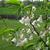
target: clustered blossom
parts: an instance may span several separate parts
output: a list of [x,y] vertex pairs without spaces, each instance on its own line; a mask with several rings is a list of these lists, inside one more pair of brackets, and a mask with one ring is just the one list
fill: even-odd
[[[11,41],[13,41],[11,42],[17,46],[22,46],[26,43],[27,43],[28,40],[26,39],[28,38],[20,39],[17,41],[18,40],[14,37]],[[21,38],[21,37],[20,36],[20,38]]]
[[23,16],[25,17],[22,17],[22,19],[18,21],[21,22],[22,24],[29,25],[30,25],[30,19],[27,15],[27,17]]
[[[43,22],[42,17],[42,15],[40,15],[40,16],[36,21],[35,19],[32,23],[32,26],[33,24],[36,28],[37,26],[40,27],[40,24],[38,24]],[[23,24],[28,25],[29,24],[30,26],[30,19],[27,15],[27,17],[23,16],[25,17],[22,17],[22,19],[18,21],[21,22]],[[27,32],[29,36],[29,37],[26,39],[32,40],[33,38],[33,34],[31,34],[31,30],[34,34],[37,34],[36,31],[32,29],[33,30],[27,29],[26,33]],[[43,38],[45,36],[45,32],[43,35],[43,32],[39,34],[42,34],[40,36]],[[22,33],[20,37],[22,39],[24,36]],[[24,31],[26,29],[23,28],[22,30]],[[34,6],[34,8],[35,8],[35,7]],[[32,18],[31,17],[31,19],[32,19]],[[31,35],[29,35],[29,34],[30,34]]]
[[[33,18],[31,16],[31,19],[27,16],[28,17],[23,16],[25,17],[22,17],[22,19],[18,21],[21,22],[22,24],[29,25],[30,25],[30,20]],[[40,15],[40,16],[36,21],[35,19],[32,23],[32,25],[40,27],[40,24],[38,24],[43,22],[42,17],[42,15]]]
[[[15,36],[11,41],[11,42],[17,46],[23,46],[26,42],[27,44],[28,40],[32,40],[33,38],[33,34],[31,32],[30,28],[25,29],[23,29],[25,28],[21,29],[20,34],[17,36],[19,36],[18,41]],[[22,31],[24,30],[25,32]],[[26,36],[25,34],[26,31]],[[17,35],[17,34],[16,33],[16,35]]]
[[[33,36],[35,34],[37,35],[36,31],[33,28],[30,29],[30,28],[22,28],[19,33],[18,32],[16,32],[16,36],[19,36],[19,39],[16,38],[16,37],[12,38],[11,41],[12,43],[15,44],[16,46],[23,46],[25,43],[27,43],[29,40],[33,40]],[[26,17],[24,16],[24,17],[23,16],[21,20],[19,20],[19,22],[28,26],[29,25],[30,26],[30,21],[31,19],[28,16]],[[43,20],[42,20],[42,15],[40,15],[40,17],[37,20],[35,20],[32,22],[32,25],[34,25],[36,28],[37,26],[40,27],[40,24],[39,23],[43,23]],[[46,30],[45,31],[42,31],[39,33],[39,35],[41,38],[44,38],[47,32]],[[6,40],[6,41],[9,41],[9,39],[4,37],[3,35],[2,40]],[[47,46],[49,44],[49,41],[48,41],[49,40],[49,37],[47,37],[47,41],[46,41]],[[37,47],[37,50],[40,50],[41,47]],[[10,33],[9,36],[13,36]],[[48,29],[50,31],[50,27]],[[25,33],[27,34],[25,35]],[[31,32],[31,31],[33,31]],[[32,33],[32,32],[34,32]],[[26,36],[28,36],[26,37]],[[35,8],[35,7],[34,7]]]

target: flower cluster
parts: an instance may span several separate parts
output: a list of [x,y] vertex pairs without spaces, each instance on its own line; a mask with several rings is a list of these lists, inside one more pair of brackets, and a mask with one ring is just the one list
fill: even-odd
[[27,15],[27,17],[23,16],[25,17],[22,17],[22,19],[18,21],[21,22],[22,24],[29,25],[30,25],[30,19]]

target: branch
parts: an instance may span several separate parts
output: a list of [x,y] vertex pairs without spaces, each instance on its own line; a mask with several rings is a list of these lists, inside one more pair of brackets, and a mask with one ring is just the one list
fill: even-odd
[[33,26],[31,21],[33,20],[31,18],[30,23],[35,31],[36,31],[37,35],[39,36],[41,41],[44,43],[45,47],[49,47],[44,40],[40,37],[39,33],[34,26],[34,24]]

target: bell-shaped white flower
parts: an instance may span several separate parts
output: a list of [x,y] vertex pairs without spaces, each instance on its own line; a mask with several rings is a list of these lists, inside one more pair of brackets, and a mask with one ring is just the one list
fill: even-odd
[[46,43],[48,46],[49,41],[47,41]]
[[47,31],[41,32],[41,36],[40,34],[41,38],[45,37]]
[[50,27],[47,29],[50,30]]
[[27,15],[27,17],[23,16],[25,17],[22,17],[22,19],[18,21],[21,23],[26,25],[30,25],[30,19]]
[[36,31],[33,31],[34,34],[37,34]]
[[33,35],[30,35],[29,40],[32,40],[33,39]]
[[32,25],[36,25],[36,21],[37,22],[35,19],[32,23]]
[[24,34],[21,34],[20,37],[20,39],[23,39],[24,38]]
[[37,47],[36,50],[40,50],[41,47]]
[[30,23],[30,18],[27,16],[25,19],[25,25],[29,25]]
[[31,33],[31,30],[29,29],[28,28],[27,33]]
[[23,24],[24,22],[24,18],[23,16],[21,20],[18,21]]
[[40,15],[40,17],[36,20],[41,23],[43,22],[42,17],[42,15]]
[[22,43],[26,43],[27,42],[27,38],[25,38],[22,42]]
[[50,34],[50,31],[49,32]]
[[47,44],[48,46],[49,42],[49,37],[47,37],[46,45]]
[[35,12],[36,8],[34,5],[32,8]]
[[13,38],[11,41],[12,41],[15,45],[17,41],[16,38]]
[[37,26],[40,27],[40,25],[41,24],[37,23]]
[[17,42],[16,46],[23,46],[26,42],[27,44],[28,39],[27,41],[27,38],[25,38],[19,42]]
[[35,18],[34,17],[34,14],[33,13],[31,19]]
[[24,29],[23,27],[22,31],[26,30]]

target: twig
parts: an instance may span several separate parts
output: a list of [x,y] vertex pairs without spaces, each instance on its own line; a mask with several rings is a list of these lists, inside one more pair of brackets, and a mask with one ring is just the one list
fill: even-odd
[[40,37],[39,33],[34,26],[34,24],[33,26],[31,21],[32,21],[31,19],[30,23],[35,31],[36,31],[37,35],[39,36],[41,41],[44,43],[45,47],[49,47],[44,40]]

